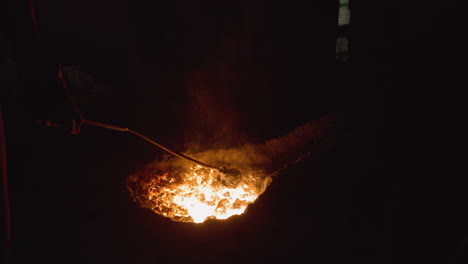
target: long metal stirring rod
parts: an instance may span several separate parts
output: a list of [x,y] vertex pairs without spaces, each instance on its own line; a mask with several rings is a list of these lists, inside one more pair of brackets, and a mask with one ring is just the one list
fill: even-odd
[[125,132],[129,132],[143,139],[173,155],[177,157],[181,158],[185,160],[201,166],[204,167],[216,170],[216,171],[221,172],[221,169],[218,168],[214,166],[206,164],[194,159],[184,155],[171,150],[168,148],[143,135],[135,131],[128,128],[124,128],[112,125],[94,121],[83,119],[85,120],[82,120],[83,123],[91,125],[105,128],[118,131]]

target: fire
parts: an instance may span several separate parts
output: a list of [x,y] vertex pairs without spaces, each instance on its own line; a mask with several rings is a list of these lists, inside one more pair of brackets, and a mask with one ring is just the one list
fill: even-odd
[[226,219],[234,215],[239,215],[245,212],[249,204],[253,203],[266,188],[271,180],[269,177],[261,177],[253,172],[249,173],[239,173],[238,175],[227,173],[221,173],[215,170],[202,167],[198,165],[194,165],[185,170],[176,170],[169,172],[158,171],[149,174],[134,176],[130,182],[129,187],[132,192],[135,199],[144,207],[150,208],[155,212],[176,221],[201,223],[209,219]]

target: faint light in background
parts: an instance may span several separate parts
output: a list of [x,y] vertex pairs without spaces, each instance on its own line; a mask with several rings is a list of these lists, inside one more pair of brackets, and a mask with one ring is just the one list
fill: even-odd
[[349,62],[348,54],[349,42],[349,35],[350,15],[349,0],[339,0],[338,21],[337,20],[338,25],[338,29],[336,43],[336,59],[345,62]]
[[338,37],[336,41],[336,58],[341,61],[346,62],[348,61],[348,38],[344,37]]
[[349,0],[340,0],[339,2],[338,26],[346,25],[350,24],[350,17]]

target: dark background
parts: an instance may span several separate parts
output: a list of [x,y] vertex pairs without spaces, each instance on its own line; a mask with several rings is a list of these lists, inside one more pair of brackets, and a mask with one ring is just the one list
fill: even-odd
[[[280,136],[307,122],[334,113],[344,114],[345,126],[340,137],[346,139],[319,151],[306,160],[284,171],[245,214],[222,221],[210,221],[198,225],[173,222],[133,203],[124,185],[126,176],[165,153],[133,136],[85,125],[79,135],[70,135],[57,128],[38,127],[24,121],[30,112],[13,99],[3,106],[5,123],[12,220],[12,248],[5,252],[10,263],[157,263],[203,262],[208,263],[298,261],[302,259],[315,263],[401,263],[402,257],[398,252],[399,238],[395,223],[400,203],[401,183],[387,176],[383,156],[384,90],[393,86],[392,41],[397,33],[391,18],[398,13],[389,7],[370,13],[368,6],[352,3],[350,63],[340,63],[335,58],[338,3],[334,1],[290,1],[280,4],[263,1],[156,1],[141,3],[129,1],[88,1],[50,1],[37,7],[40,29],[48,55],[87,74],[87,85],[75,85],[72,90],[85,118],[129,127],[180,151],[190,147],[202,149],[217,146],[233,146],[247,142],[256,143]],[[443,255],[457,256],[461,250],[455,246],[446,250]]]

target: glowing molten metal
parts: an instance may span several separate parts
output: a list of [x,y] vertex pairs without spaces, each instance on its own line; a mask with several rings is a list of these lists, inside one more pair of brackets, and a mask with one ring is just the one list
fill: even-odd
[[130,180],[129,187],[132,192],[135,199],[144,207],[150,208],[155,212],[176,221],[201,223],[209,219],[226,219],[234,215],[239,215],[245,212],[248,205],[254,202],[272,180],[268,177],[260,177],[257,175],[245,173],[237,175],[225,174],[212,169],[205,168],[198,165],[195,165],[185,170],[181,171],[165,172],[159,171],[151,173],[150,176],[136,175]]

